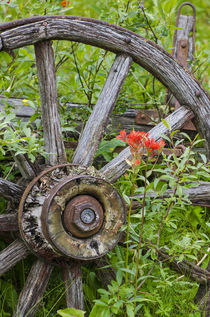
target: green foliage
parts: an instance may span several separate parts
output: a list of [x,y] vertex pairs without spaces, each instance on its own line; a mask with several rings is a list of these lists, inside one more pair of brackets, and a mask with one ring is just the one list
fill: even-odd
[[14,155],[25,154],[27,153],[28,157],[33,163],[38,153],[43,155],[45,154],[41,147],[43,143],[42,139],[32,132],[32,128],[30,126],[30,122],[26,123],[22,121],[17,121],[14,113],[8,112],[8,114],[1,113],[0,116],[0,154],[5,156],[9,153],[13,153]]
[[[168,156],[163,154],[163,160],[146,164],[142,162],[136,181],[134,195],[141,195],[137,202],[143,203],[142,194],[146,193],[142,241],[139,256],[137,287],[137,295],[135,299],[135,278],[137,271],[137,252],[141,230],[142,216],[141,208],[131,215],[131,219],[128,244],[129,248],[129,263],[126,269],[125,245],[117,246],[108,256],[110,263],[116,270],[116,281],[112,281],[106,291],[97,279],[93,268],[84,268],[83,273],[85,277],[84,290],[87,314],[91,317],[132,316],[148,316],[198,317],[200,313],[192,313],[196,308],[193,301],[198,285],[172,271],[158,259],[158,249],[164,248],[173,259],[180,261],[185,260],[198,264],[208,253],[210,224],[209,215],[209,208],[191,205],[186,192],[192,181],[196,186],[201,181],[210,181],[210,168],[205,155],[194,152],[192,148],[197,145],[200,140],[191,141],[187,135],[183,135],[191,145],[180,157],[176,157],[172,149],[183,141],[172,133],[171,138],[165,137],[166,141],[171,144],[172,154]],[[62,7],[60,0],[10,0],[1,0],[0,13],[0,23],[26,17],[48,14],[64,14],[88,16],[119,25],[137,33],[155,42],[171,53],[177,8],[184,1],[170,0],[147,0],[143,11],[139,1],[117,0],[107,0],[71,1],[67,7]],[[1,52],[0,57],[1,72],[0,77],[0,94],[9,97],[25,98],[24,104],[34,109],[35,113],[27,123],[16,119],[11,107],[7,105],[5,113],[0,114],[0,176],[14,181],[18,173],[11,161],[11,154],[26,154],[33,162],[38,153],[44,156],[38,82],[33,47],[25,47],[14,51]],[[85,124],[100,93],[114,58],[114,54],[88,45],[63,41],[54,41],[53,45],[55,57],[58,93],[63,134],[66,141],[75,141],[77,120]],[[130,106],[138,108],[156,108],[164,113],[168,112],[168,106],[165,102],[165,87],[139,65],[132,65],[116,104],[115,113],[122,113]],[[197,16],[196,51],[192,66],[193,72],[205,87],[209,87],[208,74],[209,56],[208,58],[207,3],[203,0],[196,0]],[[17,301],[17,294],[22,289],[31,265],[30,261],[22,262],[4,278],[0,279],[0,317],[11,316]],[[70,308],[65,309],[65,291],[61,277],[56,270],[52,276],[49,286],[36,316],[50,316],[56,312],[61,316],[84,316],[84,312]],[[102,156],[108,162],[117,154],[113,151],[123,144],[112,135],[104,137],[95,156]],[[133,183],[134,171],[129,171],[115,184],[129,206],[131,202],[131,191]],[[6,201],[0,198],[0,214],[8,207]],[[85,104],[82,108],[76,106],[70,113],[68,103]],[[207,265],[208,256],[201,265],[204,269]],[[68,154],[69,160],[73,153],[70,150]],[[1,240],[0,245],[4,249],[5,245]],[[163,197],[167,190],[169,193],[167,197]],[[150,197],[151,192],[155,192],[155,196]],[[128,284],[124,283],[128,275]]]
[[83,317],[85,316],[85,312],[77,309],[71,308],[66,308],[68,309],[58,310],[57,312],[60,316],[65,317]]
[[[102,155],[107,162],[111,160],[113,157],[113,153],[116,148],[117,147],[121,147],[125,146],[123,142],[115,138],[114,139],[108,140],[102,140],[102,142],[100,144],[95,156],[96,157],[100,155]],[[117,155],[116,152],[115,154]]]
[[[117,183],[118,188],[122,193],[128,205],[132,204],[132,197],[128,197],[136,186],[133,195],[140,195],[138,199],[140,206],[139,211],[132,214],[129,229],[130,233],[128,241],[129,249],[128,266],[125,265],[125,247],[117,247],[109,255],[111,265],[117,270],[116,281],[112,281],[107,290],[97,290],[101,295],[100,299],[96,300],[90,316],[96,316],[98,310],[102,316],[125,316],[125,306],[127,316],[192,316],[191,310],[196,309],[193,299],[197,289],[197,285],[184,276],[180,277],[158,260],[158,250],[164,249],[174,260],[181,261],[185,260],[196,264],[208,255],[209,239],[208,235],[209,229],[208,225],[209,219],[207,208],[198,206],[192,206],[186,193],[190,186],[197,186],[201,180],[210,181],[210,166],[205,157],[201,153],[200,160],[196,160],[193,148],[202,141],[196,138],[192,141],[188,138],[190,145],[180,157],[175,156],[174,148],[184,141],[180,138],[176,139],[176,133],[172,132],[170,137],[164,137],[171,144],[172,152],[168,157],[163,152],[161,162],[156,163],[144,162],[138,167],[139,173],[136,178],[134,169],[127,172]],[[139,238],[142,232],[141,248],[138,256]],[[137,294],[135,297],[135,279],[137,273]],[[204,268],[207,264],[208,262],[203,262]],[[144,207],[144,217],[141,211]],[[137,268],[137,261],[139,255],[139,263]],[[126,276],[128,276],[128,281],[126,284]],[[152,198],[149,193],[153,193]]]

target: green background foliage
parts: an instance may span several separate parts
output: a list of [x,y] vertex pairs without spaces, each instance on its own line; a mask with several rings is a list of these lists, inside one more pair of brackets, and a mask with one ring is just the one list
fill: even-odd
[[[199,285],[186,277],[181,277],[158,260],[155,245],[160,224],[167,207],[173,202],[173,207],[163,222],[160,244],[171,256],[179,261],[186,260],[197,263],[206,255],[209,243],[209,209],[191,205],[187,197],[183,196],[183,190],[190,186],[185,184],[189,181],[210,181],[209,167],[203,155],[197,160],[195,152],[187,151],[179,159],[174,155],[164,158],[164,162],[158,162],[153,174],[149,176],[147,189],[148,193],[155,190],[159,193],[153,200],[146,198],[143,240],[143,246],[148,248],[148,242],[155,244],[144,253],[141,249],[138,285],[145,281],[140,288],[136,302],[136,316],[176,316],[199,317],[200,313],[195,312],[196,306],[193,301]],[[90,17],[116,24],[138,33],[156,42],[171,54],[177,9],[183,1],[169,0],[144,0],[144,14],[140,6],[142,1],[116,0],[83,0],[69,1],[68,7],[62,7],[60,0],[10,0],[0,0],[0,23],[26,17],[42,15],[74,15]],[[23,102],[34,109],[35,113],[28,122],[16,121],[11,104],[5,103],[6,111],[0,117],[0,176],[16,182],[20,175],[12,160],[11,152],[27,153],[32,162],[38,154],[46,155],[43,149],[42,124],[40,118],[40,101],[34,51],[32,45],[17,50],[0,53],[0,94],[9,97],[24,98]],[[99,95],[114,58],[114,54],[88,45],[63,41],[54,41],[53,45],[55,56],[58,94],[63,134],[66,141],[76,141],[75,133],[78,121],[86,122]],[[134,293],[134,281],[136,266],[136,249],[140,233],[139,224],[142,219],[141,210],[131,216],[129,262],[129,267],[125,269],[125,245],[120,245],[108,254],[109,266],[117,270],[116,278],[106,290],[96,276],[95,267],[88,265],[83,268],[85,301],[87,316],[134,316],[134,303],[132,297]],[[166,114],[172,109],[165,103],[166,88],[138,65],[133,64],[119,97],[114,112],[122,114],[128,107],[141,108],[156,108]],[[208,11],[208,3],[203,0],[192,1],[196,7],[197,13],[196,38],[196,52],[192,67],[193,72],[207,89],[209,84]],[[34,259],[22,261],[0,279],[0,317],[12,316],[19,293],[23,286]],[[58,316],[56,312],[62,316],[84,316],[83,311],[61,310],[65,308],[65,290],[59,270],[55,269],[36,316]],[[110,131],[103,139],[96,154],[97,161],[100,157],[109,162],[115,155],[114,151],[117,147],[122,146],[122,142],[116,139],[114,131]],[[129,204],[133,175],[132,170],[120,178],[115,185]],[[135,194],[144,192],[145,168],[142,164],[139,172]],[[177,188],[178,198],[174,199],[173,195],[164,200],[158,197],[168,189],[172,189]],[[76,108],[69,112],[68,103],[84,103],[86,108]],[[5,200],[0,198],[0,213],[4,212],[8,205]],[[124,284],[126,269],[129,277],[129,285]],[[2,250],[8,244],[1,240],[0,246]],[[67,149],[68,158],[70,161],[73,151]],[[5,133],[5,125],[14,125],[14,130],[9,127]],[[208,257],[202,263],[203,268],[207,267]],[[190,8],[185,8],[183,12],[188,14],[192,12]],[[171,140],[165,140],[170,144]]]

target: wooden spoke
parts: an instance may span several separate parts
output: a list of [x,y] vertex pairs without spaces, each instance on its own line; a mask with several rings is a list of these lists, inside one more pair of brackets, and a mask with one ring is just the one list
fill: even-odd
[[20,198],[21,198],[23,192],[23,188],[21,186],[14,184],[14,183],[4,179],[0,178],[0,196],[3,196],[4,198],[14,202],[19,202]]
[[3,231],[18,231],[18,219],[17,213],[11,214],[4,214],[0,215],[0,232]]
[[53,165],[57,163],[62,163],[66,161],[66,158],[64,144],[62,140],[62,136],[58,102],[56,83],[55,67],[54,56],[51,41],[44,41],[36,44],[35,47],[35,51],[39,84],[40,95],[42,110],[42,119],[44,134],[45,146],[45,150],[49,155],[47,163]]
[[130,56],[124,55],[120,55],[116,57],[116,58],[112,66],[107,79],[98,100],[86,125],[80,139],[79,144],[74,155],[73,163],[89,166],[92,162],[100,141],[103,136],[109,118],[114,107],[124,81],[128,73],[132,60]]
[[[126,163],[125,159],[130,159],[131,155],[129,147],[128,147],[122,151],[119,155],[107,164],[100,170],[105,176],[107,178],[112,182],[113,182],[121,176],[129,167],[130,166]],[[175,111],[165,119],[171,127],[171,131],[181,128],[184,123],[188,120],[192,118],[193,116],[192,112],[183,107],[181,107]],[[150,137],[155,138],[153,139],[158,140],[161,138],[161,134],[168,134],[169,132],[168,128],[161,122],[156,126],[152,129],[150,131]]]
[[13,317],[22,317],[26,316],[28,317],[32,317],[37,309],[44,292],[48,283],[51,273],[54,267],[50,265],[41,261],[42,260],[37,260],[33,265],[31,270],[28,276],[24,287],[20,295],[16,309],[14,313]]
[[29,251],[21,240],[17,239],[5,249],[0,253],[0,275],[1,275],[6,272],[17,263],[22,259],[26,257],[29,253]]
[[66,265],[63,270],[63,277],[65,285],[66,293],[66,297],[67,307],[72,307],[83,310],[84,308],[84,302],[82,284],[82,277],[81,264],[78,264],[74,263],[70,266]]
[[[106,256],[96,261],[95,262],[96,268],[95,272],[97,276],[97,277],[103,284],[106,288],[110,285],[112,280],[116,280],[116,274],[113,268],[110,263],[109,259]],[[110,267],[107,267],[108,266]]]
[[[189,199],[193,205],[208,206],[210,207],[210,183],[206,182],[200,182],[202,183],[197,186],[194,186],[188,189],[183,191],[183,195],[187,195]],[[168,190],[161,196],[154,192],[151,192],[147,193],[147,196],[152,198],[153,197],[157,197],[165,198],[171,196],[169,195],[174,193],[173,192],[172,190]],[[134,199],[141,198],[143,198],[143,194],[139,194],[134,196]]]
[[31,165],[30,166],[29,162],[24,155],[20,154],[19,155],[15,155],[15,153],[12,153],[14,161],[15,161],[17,165],[20,172],[25,179],[31,179],[35,176],[35,172]]

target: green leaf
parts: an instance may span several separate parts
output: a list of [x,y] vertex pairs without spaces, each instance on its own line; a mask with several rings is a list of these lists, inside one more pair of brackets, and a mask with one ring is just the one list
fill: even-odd
[[96,303],[93,308],[91,312],[90,313],[89,317],[110,317],[110,312],[108,306],[106,307],[102,307],[98,305],[96,304],[98,303]]
[[207,159],[205,155],[200,153],[200,155],[202,159],[202,160],[204,163],[205,165],[207,163]]
[[96,153],[95,157],[99,156],[100,155],[104,155],[106,153],[112,153],[115,149],[116,147],[121,146],[119,147],[125,146],[125,143],[122,141],[115,138],[111,140],[106,141],[108,140],[102,140]]
[[134,305],[130,304],[127,304],[126,307],[127,316],[132,317],[136,316],[134,314]]
[[84,317],[85,315],[85,311],[79,310],[80,309],[70,308],[65,308],[67,309],[59,310],[57,312],[58,314],[63,317]]
[[171,125],[170,127],[169,121],[168,123],[165,119],[161,119],[161,120],[166,127],[170,130],[171,130]]
[[130,198],[124,193],[122,194],[123,198],[128,205],[130,205]]

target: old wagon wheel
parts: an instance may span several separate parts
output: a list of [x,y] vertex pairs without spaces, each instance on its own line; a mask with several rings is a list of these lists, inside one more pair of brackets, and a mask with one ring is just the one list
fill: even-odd
[[[32,165],[23,160],[18,162],[20,170],[24,177],[29,179],[33,178],[23,193],[19,186],[4,180],[0,179],[0,194],[7,198],[19,203],[18,225],[14,214],[1,215],[0,231],[14,231],[19,230],[20,235],[16,240],[0,253],[0,273],[2,274],[31,252],[37,256],[37,260],[33,265],[19,299],[14,316],[32,316],[36,310],[48,282],[54,264],[58,264],[62,267],[67,297],[67,305],[76,307],[83,308],[80,265],[81,261],[92,260],[105,255],[118,241],[120,236],[119,230],[125,219],[124,203],[119,194],[111,184],[125,172],[128,167],[125,159],[130,157],[130,151],[128,147],[99,171],[90,168],[93,158],[104,132],[105,128],[130,67],[132,61],[140,65],[150,72],[170,90],[182,106],[168,117],[172,129],[179,129],[185,121],[195,116],[198,130],[205,139],[208,156],[210,158],[210,109],[208,95],[192,75],[184,69],[164,50],[152,42],[130,31],[114,25],[92,19],[68,16],[46,16],[23,19],[6,23],[0,25],[0,50],[10,50],[34,44],[40,89],[45,146],[45,150],[51,154],[45,162],[49,165],[53,165],[36,176]],[[62,139],[57,97],[55,68],[53,52],[50,40],[72,40],[99,47],[114,52],[116,56],[98,100],[82,134],[71,164],[66,163],[65,149]],[[167,128],[161,123],[151,130],[150,135],[158,141],[161,133],[168,133]]]

